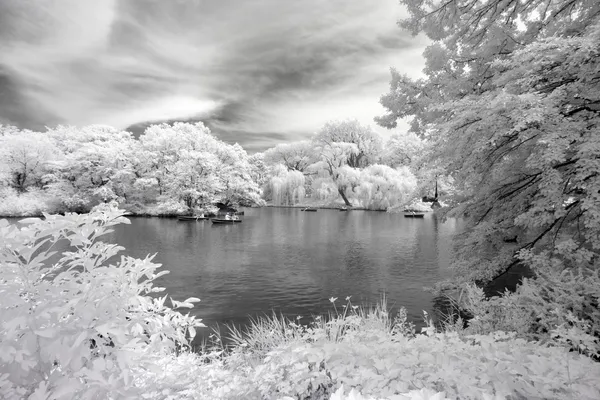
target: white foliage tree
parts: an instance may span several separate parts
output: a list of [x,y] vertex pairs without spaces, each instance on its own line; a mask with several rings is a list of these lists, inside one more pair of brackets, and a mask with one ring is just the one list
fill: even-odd
[[272,176],[269,182],[270,190],[272,194],[273,204],[278,206],[285,205],[292,205],[297,204],[304,200],[305,196],[305,178],[301,171],[295,170],[290,170],[285,166],[280,164],[273,167],[271,172]]
[[364,207],[369,209],[384,210],[403,205],[409,201],[414,195],[417,185],[417,181],[414,175],[410,171],[408,167],[402,167],[394,169],[384,165],[379,165],[375,164],[362,170],[358,178],[359,183],[354,190],[355,195],[361,202]]
[[[600,338],[599,288],[600,232],[600,68],[600,3],[594,0],[537,0],[522,2],[495,0],[480,2],[403,0],[411,16],[399,24],[415,33],[422,32],[435,42],[425,51],[427,78],[414,80],[393,70],[390,91],[380,99],[388,113],[377,121],[384,126],[393,127],[399,118],[411,118],[412,131],[433,141],[434,157],[455,180],[457,187],[456,203],[449,213],[466,218],[467,228],[459,240],[459,256],[455,265],[460,283],[466,279],[485,284],[517,266],[528,265],[536,276],[530,285],[539,285],[539,292],[549,304],[547,308],[532,307],[524,288],[521,296],[514,296],[510,307],[503,307],[511,321],[533,321],[527,326],[528,332],[539,336],[548,335],[549,327],[562,321],[567,327],[575,324],[566,317],[572,312],[576,321],[587,322],[587,333]],[[579,282],[595,282],[581,297]],[[555,285],[561,285],[569,295],[553,296]],[[573,309],[570,298],[580,298],[582,305]],[[505,246],[505,238],[515,238],[517,246]],[[478,316],[485,319],[495,314],[489,312]],[[489,303],[488,311],[497,304]]]

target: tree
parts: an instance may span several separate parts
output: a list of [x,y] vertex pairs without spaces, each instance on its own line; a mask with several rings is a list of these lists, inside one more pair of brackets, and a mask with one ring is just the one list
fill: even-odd
[[313,138],[316,149],[320,157],[320,161],[314,164],[312,168],[326,170],[337,186],[339,194],[347,206],[351,206],[346,193],[347,189],[352,189],[357,183],[353,180],[346,179],[351,172],[344,166],[353,169],[362,168],[374,163],[379,159],[381,150],[381,138],[368,127],[364,127],[355,120],[327,122]]
[[305,194],[305,177],[299,170],[290,170],[282,164],[280,164],[273,167],[271,173],[271,178],[268,183],[269,192],[272,194],[273,204],[278,206],[283,205],[294,205],[304,200]]
[[0,174],[4,176],[6,184],[21,193],[25,192],[30,186],[42,187],[42,178],[48,171],[51,166],[52,162],[60,158],[60,152],[49,137],[44,134],[25,130],[21,131],[14,129],[9,130],[5,129],[3,134],[0,138]]
[[326,171],[336,186],[339,194],[342,198],[346,206],[351,206],[346,193],[347,189],[353,189],[353,184],[358,183],[354,180],[347,179],[351,172],[357,169],[348,166],[348,160],[353,157],[358,153],[358,149],[356,145],[352,143],[335,142],[331,142],[319,148],[321,161],[316,163],[311,166],[312,169]]
[[336,143],[346,143],[355,145],[355,150],[347,154],[345,164],[353,168],[361,168],[377,162],[381,154],[382,143],[379,135],[372,130],[369,126],[363,126],[356,120],[347,120],[343,121],[331,121],[326,123],[313,138],[314,143],[324,149]]
[[247,153],[239,144],[229,145],[215,138],[203,124],[176,123],[172,125],[164,124],[150,126],[140,138],[142,152],[140,156],[140,178],[144,180],[138,184],[147,187],[154,180],[159,198],[167,202],[183,202],[188,208],[203,207],[209,203],[221,203],[231,206],[261,204],[260,187],[252,178],[253,169]]
[[109,126],[99,125],[91,125],[80,128],[69,126],[59,126],[46,133],[65,154],[64,159],[52,170],[52,175],[46,177],[46,185],[49,192],[61,200],[66,209],[70,211],[87,212],[96,204],[117,199],[122,203],[134,197],[135,169],[138,144],[130,133],[118,130]]
[[425,145],[422,139],[413,132],[403,132],[401,133],[397,133],[391,136],[386,143],[382,152],[381,159],[381,163],[394,168],[402,166],[415,166],[423,152]]
[[[445,165],[446,172],[455,178],[459,194],[449,214],[467,218],[466,233],[459,239],[459,254],[455,265],[461,277],[484,283],[518,265],[526,264],[531,267],[539,284],[551,292],[549,274],[562,271],[562,283],[566,286],[578,279],[597,280],[600,245],[600,138],[598,134],[600,118],[600,51],[597,44],[600,39],[600,4],[592,0],[534,0],[526,2],[493,0],[485,2],[403,0],[411,16],[400,25],[415,32],[423,32],[435,42],[425,50],[427,78],[414,80],[393,71],[390,92],[380,99],[388,114],[376,120],[383,126],[394,127],[398,118],[412,117],[411,130],[433,142],[434,156]],[[600,294],[596,288],[580,299],[584,305],[575,312],[577,318],[592,321],[588,332],[600,336],[600,317],[597,304]],[[503,241],[517,236],[517,248],[508,246]],[[569,308],[557,301],[556,309],[566,314]]]
[[283,164],[287,169],[291,171],[295,170],[304,173],[310,165],[316,161],[315,156],[315,145],[310,141],[297,141],[295,142],[279,144],[274,147],[269,149],[264,152],[264,160],[267,164],[272,165]]
[[264,158],[264,153],[257,153],[248,157],[248,162],[250,163],[252,180],[257,183],[258,187],[263,187],[264,184],[267,183],[268,177],[268,169],[265,163]]
[[415,177],[406,166],[394,169],[384,165],[375,164],[360,171],[358,182],[354,191],[357,198],[361,201],[363,206],[368,209],[382,210],[386,210],[396,206],[403,205],[411,199],[417,187],[417,182]]

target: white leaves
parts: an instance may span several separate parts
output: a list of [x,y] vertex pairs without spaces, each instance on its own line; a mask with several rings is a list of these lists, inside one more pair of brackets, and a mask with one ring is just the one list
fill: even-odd
[[35,334],[41,337],[48,338],[52,338],[56,336],[58,331],[56,328],[49,328],[45,329],[39,329],[34,331]]
[[172,306],[174,309],[181,308],[193,308],[195,302],[200,302],[200,299],[192,297],[191,297],[182,302],[174,300],[170,298]]
[[184,300],[184,303],[192,303],[198,302],[202,301],[198,298],[194,297],[191,297]]
[[[153,290],[152,280],[163,274],[157,272],[159,265],[151,263],[151,257],[143,260],[123,256],[120,261],[109,264],[107,260],[122,248],[95,241],[118,221],[123,212],[107,205],[88,215],[46,216],[45,220],[29,221],[23,228],[0,226],[0,243],[11,246],[12,252],[0,252],[0,265],[5,266],[0,284],[2,303],[0,311],[0,377],[4,375],[9,383],[0,386],[0,397],[4,396],[8,387],[26,388],[25,393],[32,393],[32,398],[68,399],[72,398],[105,397],[98,393],[130,393],[135,398],[136,389],[132,384],[130,372],[133,368],[145,368],[152,363],[147,354],[164,354],[188,343],[186,335],[195,336],[195,326],[203,326],[200,321],[189,315],[185,316],[165,306],[166,296],[158,299],[144,296]],[[65,252],[59,261],[50,267],[44,262],[52,253],[46,241],[60,241],[80,247],[75,251]],[[177,305],[189,308],[200,299],[191,297]],[[50,378],[51,386],[45,386],[45,376]],[[21,255],[16,264],[13,254]],[[86,386],[78,385],[79,381],[86,381]],[[62,378],[55,379],[58,370]],[[26,398],[24,394],[15,398]]]
[[47,400],[51,394],[52,393],[48,393],[47,389],[47,382],[43,381],[41,381],[38,386],[35,390],[28,398],[28,400]]

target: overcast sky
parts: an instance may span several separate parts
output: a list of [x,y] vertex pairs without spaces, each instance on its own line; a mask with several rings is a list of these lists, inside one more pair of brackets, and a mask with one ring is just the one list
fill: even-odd
[[390,135],[373,122],[373,117],[384,113],[377,100],[388,88],[391,66],[412,76],[419,76],[423,67],[422,53],[424,41],[410,36],[395,24],[405,11],[395,0],[40,0],[0,0],[0,122],[38,130],[61,123],[75,125],[104,124],[139,132],[152,121],[202,120],[226,142],[238,142],[251,152],[264,149],[281,142],[307,138],[328,120],[354,117],[385,135]]

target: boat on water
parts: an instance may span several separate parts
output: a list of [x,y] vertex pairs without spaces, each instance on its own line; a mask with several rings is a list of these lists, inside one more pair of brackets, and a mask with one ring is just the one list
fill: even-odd
[[407,218],[424,218],[424,214],[422,213],[417,213],[411,212],[413,213],[408,213],[404,214],[404,217]]
[[207,220],[210,218],[203,216],[178,216],[178,220],[181,221],[194,221]]
[[240,219],[232,219],[216,218],[211,219],[211,220],[213,224],[231,224],[240,223],[243,221]]
[[342,207],[338,210],[342,212],[343,211],[348,211],[350,210],[346,207]]
[[301,211],[314,212],[318,211],[317,210],[316,208],[311,207],[308,207],[301,209]]

